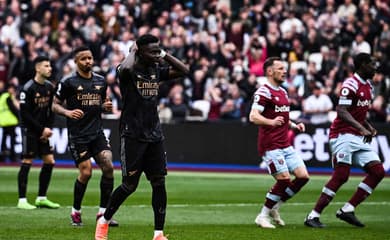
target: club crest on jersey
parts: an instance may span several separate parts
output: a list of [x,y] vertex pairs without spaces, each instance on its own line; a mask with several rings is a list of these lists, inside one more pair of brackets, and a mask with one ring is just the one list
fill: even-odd
[[151,79],[154,80],[156,79],[156,75],[152,74],[154,75],[151,75]]
[[277,101],[279,101],[279,97],[276,96],[275,99]]
[[345,155],[344,153],[338,153],[337,159],[338,157],[338,159],[342,159],[346,156]]
[[290,110],[290,106],[284,105],[280,106],[275,106],[275,112],[289,112]]
[[284,160],[282,159],[278,159],[278,163],[281,165],[285,164],[284,163]]
[[99,90],[104,86],[98,85],[96,86],[95,87],[96,90]]
[[77,88],[77,90],[82,91],[83,89],[83,88],[80,84]]
[[37,92],[35,96],[36,97],[40,97],[40,94]]

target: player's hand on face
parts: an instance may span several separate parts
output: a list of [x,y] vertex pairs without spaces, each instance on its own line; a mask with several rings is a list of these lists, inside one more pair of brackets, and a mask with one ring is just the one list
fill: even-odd
[[104,111],[111,112],[112,112],[113,107],[112,102],[110,98],[106,98],[104,102],[103,103],[103,107]]
[[69,118],[79,120],[77,119],[81,119],[84,115],[84,112],[82,110],[78,109],[73,109],[75,110],[70,110],[66,112],[66,116]]
[[278,116],[271,121],[273,121],[272,126],[281,126],[285,122],[283,117],[282,116]]

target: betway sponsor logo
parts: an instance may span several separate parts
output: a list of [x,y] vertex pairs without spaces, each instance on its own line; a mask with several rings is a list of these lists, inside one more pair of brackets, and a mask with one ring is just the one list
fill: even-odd
[[364,107],[369,105],[370,103],[370,101],[368,100],[363,100],[365,101],[358,100],[357,105],[359,107]]
[[290,111],[290,107],[285,105],[281,106],[275,106],[275,112],[288,112]]

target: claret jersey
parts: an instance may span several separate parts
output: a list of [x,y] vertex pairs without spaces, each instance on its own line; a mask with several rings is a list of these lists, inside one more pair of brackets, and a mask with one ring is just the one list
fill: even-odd
[[81,143],[86,143],[94,140],[103,129],[101,115],[103,111],[102,108],[102,104],[106,97],[106,92],[107,86],[103,76],[93,73],[91,79],[82,78],[77,72],[61,80],[57,88],[56,97],[62,101],[65,101],[68,110],[79,109],[84,112],[84,116],[78,120],[67,118],[68,135],[71,140]]
[[46,80],[43,84],[41,84],[32,79],[24,85],[19,95],[20,101],[21,128],[26,128],[27,132],[39,136],[42,134],[44,128],[46,127],[51,128],[54,120],[54,115],[51,109],[54,92],[55,90],[53,84],[49,81]]
[[263,156],[266,151],[282,148],[290,146],[288,138],[289,122],[289,115],[290,107],[288,99],[287,92],[281,87],[276,88],[272,86],[267,83],[262,86],[255,92],[254,97],[254,101],[252,105],[252,109],[257,109],[265,118],[273,119],[278,116],[282,116],[284,119],[284,124],[280,126],[259,126],[258,133],[258,146],[259,156]]
[[120,66],[118,66],[120,86],[121,94],[122,94],[123,106],[120,122],[120,130],[123,135],[143,141],[148,142],[154,142],[163,140],[163,134],[158,115],[157,107],[158,105],[159,83],[160,81],[168,79],[169,67],[157,65],[146,67],[134,66],[134,68],[128,71],[121,71]]
[[[373,97],[372,92],[372,87],[369,81],[363,80],[359,75],[355,73],[353,77],[346,79],[343,83],[340,91],[340,95],[338,103],[340,105],[345,105],[349,106],[348,111],[352,116],[355,120],[362,124],[365,122],[370,105]],[[329,136],[331,138],[337,138],[339,134],[349,133],[356,135],[360,135],[360,131],[343,121],[337,116],[333,123],[331,124]]]

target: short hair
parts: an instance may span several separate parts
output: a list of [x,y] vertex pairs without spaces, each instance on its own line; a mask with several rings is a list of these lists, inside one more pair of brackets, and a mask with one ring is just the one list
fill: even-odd
[[79,47],[78,47],[74,49],[72,54],[74,58],[79,52],[86,51],[91,51],[91,49],[87,46],[81,46]]
[[50,61],[49,57],[45,56],[40,56],[36,57],[33,61],[34,66],[35,66],[40,63],[45,61],[49,61],[50,63]]
[[268,57],[264,63],[263,67],[264,75],[266,75],[267,68],[273,65],[275,61],[281,61],[281,58],[279,57],[269,57],[269,59]]
[[160,39],[155,36],[151,34],[145,34],[141,36],[136,40],[136,43],[138,47],[152,43],[158,43]]
[[354,67],[355,71],[361,68],[362,65],[365,64],[372,62],[371,55],[363,52],[356,55],[353,60],[354,63]]

